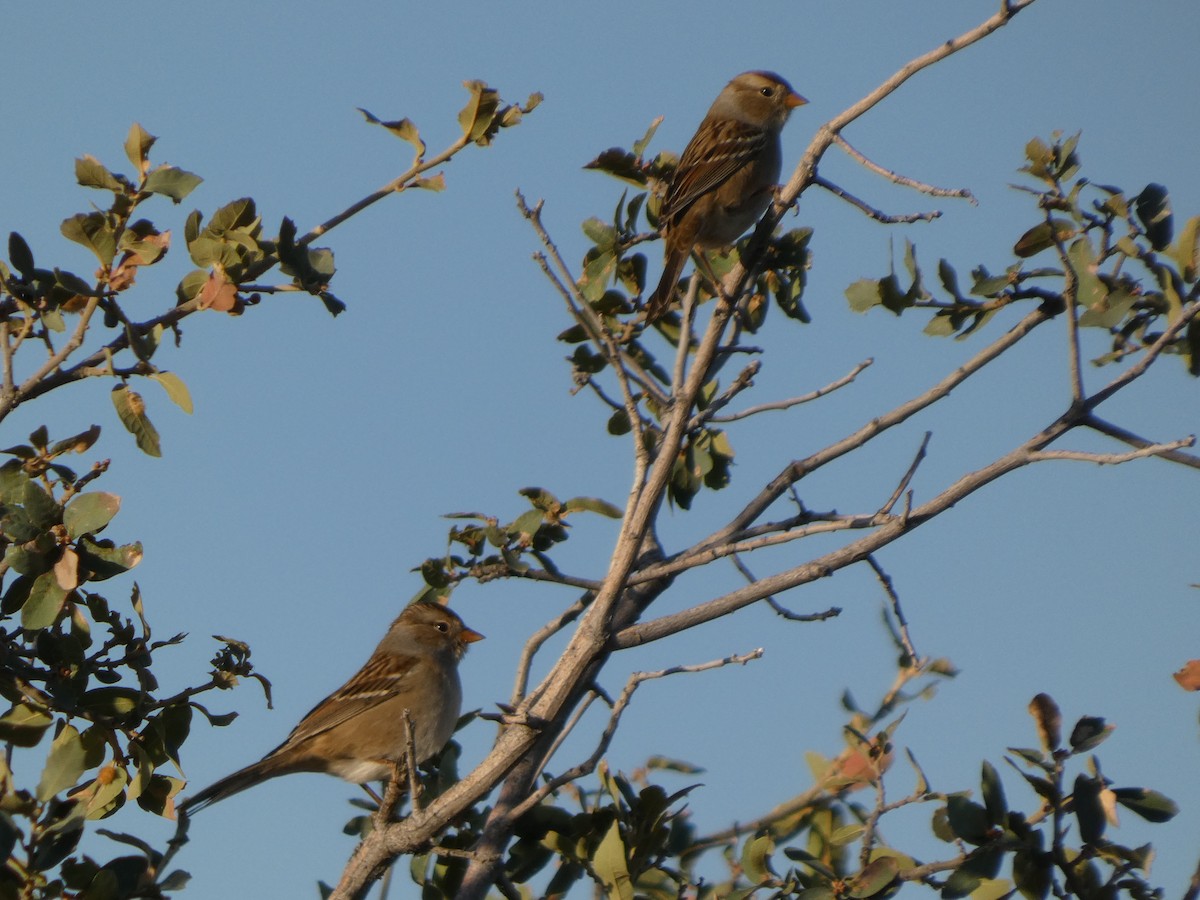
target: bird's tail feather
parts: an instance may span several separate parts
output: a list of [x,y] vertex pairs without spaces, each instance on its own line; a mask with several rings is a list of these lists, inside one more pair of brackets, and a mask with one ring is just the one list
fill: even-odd
[[177,806],[177,812],[181,815],[189,816],[210,805],[242,791],[262,781],[285,773],[290,770],[279,767],[272,758],[268,757],[231,774],[219,780],[208,787],[189,797]]

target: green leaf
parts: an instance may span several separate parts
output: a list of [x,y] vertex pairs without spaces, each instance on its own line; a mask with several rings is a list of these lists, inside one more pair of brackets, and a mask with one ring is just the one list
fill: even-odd
[[592,217],[582,222],[582,229],[585,235],[595,244],[602,249],[609,249],[614,246],[618,235],[615,227],[596,217]]
[[123,573],[139,564],[143,556],[143,549],[140,542],[117,546],[110,540],[95,541],[85,535],[77,541],[76,550],[80,558],[80,564],[88,570],[88,581],[101,581]]
[[852,311],[862,313],[881,303],[882,299],[879,282],[871,279],[862,279],[850,285],[844,292]]
[[1014,855],[1012,869],[1013,879],[1019,891],[1026,900],[1045,900],[1050,891],[1052,879],[1052,857],[1047,853],[1024,849],[1020,849]]
[[92,714],[114,719],[120,722],[138,709],[142,696],[141,692],[134,688],[118,686],[108,686],[87,691],[80,700],[80,706]]
[[75,786],[84,772],[100,764],[103,759],[104,744],[89,734],[82,735],[71,725],[67,723],[53,740],[36,792],[38,800],[46,802],[68,788]]
[[152,374],[150,377],[161,385],[167,393],[168,398],[182,410],[189,415],[193,413],[193,405],[189,390],[181,378],[173,372],[161,371]]
[[1027,231],[1015,244],[1013,250],[1014,254],[1021,258],[1031,257],[1055,245],[1056,241],[1064,241],[1072,237],[1077,233],[1073,222],[1061,219],[1051,219],[1050,221],[1040,223]]
[[1159,792],[1149,789],[1132,787],[1134,788],[1116,788],[1112,790],[1118,803],[1130,810],[1145,820],[1155,823],[1161,823],[1171,820],[1179,811],[1179,807],[1174,801]]
[[567,512],[584,511],[589,511],[609,518],[618,519],[622,517],[622,511],[614,505],[599,498],[582,497],[568,499],[564,505]]
[[1111,734],[1115,727],[1107,724],[1103,718],[1086,716],[1079,719],[1073,729],[1069,739],[1069,743],[1074,753],[1081,753],[1090,751],[1100,744]]
[[77,183],[84,187],[108,190],[118,194],[124,192],[124,186],[120,180],[94,157],[86,155],[75,160],[75,172]]
[[1152,183],[1147,185],[1135,199],[1135,212],[1144,229],[1146,236],[1155,250],[1160,251],[1169,247],[1173,234],[1173,219],[1168,192],[1163,185]]
[[424,157],[426,150],[426,145],[420,137],[417,127],[407,118],[397,120],[383,121],[362,107],[357,109],[369,123],[381,126],[396,136],[412,145],[416,150],[416,159],[420,160]]
[[1106,285],[1097,277],[1097,265],[1094,251],[1088,237],[1080,237],[1071,243],[1066,254],[1076,278],[1077,288],[1077,302],[1084,308],[1090,310],[1102,305],[1108,293]]
[[758,835],[747,838],[741,854],[741,866],[748,881],[753,885],[763,884],[774,877],[770,867],[770,855],[774,852],[775,844],[773,839],[769,832],[764,832]]
[[60,227],[61,233],[67,238],[91,250],[104,266],[111,265],[116,251],[116,238],[115,233],[105,214],[98,212],[81,213],[64,220]]
[[114,406],[121,421],[128,431],[135,436],[137,446],[146,454],[155,457],[161,457],[161,446],[158,432],[145,414],[145,405],[141,395],[122,384],[113,388],[111,395]]
[[200,177],[177,167],[164,165],[151,171],[144,182],[143,189],[148,192],[168,197],[177,205],[184,199],[204,180]]
[[845,846],[853,843],[859,839],[865,830],[865,826],[859,823],[851,823],[838,828],[829,836],[828,840],[831,845],[837,847]]
[[888,856],[882,856],[876,858],[869,863],[856,875],[850,880],[848,896],[856,900],[860,900],[877,895],[894,882],[900,868],[899,862],[896,858]]
[[996,770],[986,759],[982,764],[981,789],[989,824],[993,826],[1002,826],[1007,820],[1008,808],[1002,783]]
[[499,93],[481,81],[471,80],[463,83],[471,95],[466,106],[459,112],[458,119],[464,135],[468,140],[481,144],[488,143],[491,135],[494,131],[493,124],[500,101]]
[[34,526],[40,530],[48,529],[62,522],[63,510],[50,494],[38,484],[32,481],[27,481],[25,487],[22,502],[25,513]]
[[947,820],[950,828],[956,837],[977,845],[986,843],[989,824],[987,811],[978,804],[961,795],[952,795],[947,798]]
[[102,429],[97,425],[93,425],[85,431],[62,440],[56,442],[50,449],[50,455],[57,456],[69,452],[82,454],[91,448],[99,438]]
[[[609,434],[616,436],[623,435],[629,433],[632,429],[631,421],[627,411],[624,409],[620,409],[613,412],[607,423],[607,430]],[[1196,358],[1200,359],[1200,354]]]
[[33,253],[24,239],[18,232],[10,232],[8,248],[9,252],[9,259],[15,269],[25,278],[31,278],[35,269]]
[[47,713],[18,703],[0,718],[0,741],[13,744],[19,747],[33,747],[37,745],[45,732],[53,722],[53,718]]
[[157,139],[144,130],[140,124],[135,122],[131,127],[124,144],[124,149],[127,157],[139,175],[146,171],[149,151]]
[[61,586],[54,571],[47,571],[38,576],[32,584],[28,597],[21,609],[21,625],[26,630],[35,631],[52,626],[56,622],[65,602],[68,591]]
[[1079,826],[1080,839],[1086,843],[1094,843],[1102,838],[1107,823],[1101,800],[1102,783],[1096,778],[1080,774],[1075,778],[1073,794],[1075,816]]
[[1181,231],[1175,246],[1171,251],[1171,255],[1177,266],[1185,282],[1190,283],[1194,282],[1200,274],[1200,216],[1193,216],[1187,222]]
[[96,533],[103,529],[118,511],[121,503],[120,497],[114,494],[102,492],[85,492],[75,496],[64,510],[63,523],[67,530],[69,537],[73,540],[86,533]]
[[593,867],[607,895],[610,900],[633,900],[634,896],[633,883],[628,870],[625,847],[620,834],[619,823],[614,819],[597,848],[592,859]]

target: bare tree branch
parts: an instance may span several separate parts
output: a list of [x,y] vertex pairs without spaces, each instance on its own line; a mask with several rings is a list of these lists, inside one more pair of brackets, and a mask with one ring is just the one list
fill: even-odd
[[888,169],[872,161],[850,144],[840,133],[834,136],[834,143],[855,160],[869,170],[900,186],[911,188],[931,196],[967,199],[973,205],[978,205],[978,201],[967,188],[943,188],[921,182]]

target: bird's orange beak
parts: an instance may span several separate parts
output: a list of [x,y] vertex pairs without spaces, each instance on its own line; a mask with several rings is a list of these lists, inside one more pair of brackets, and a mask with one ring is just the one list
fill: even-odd
[[473,643],[484,639],[484,635],[465,626],[461,636],[462,643]]
[[789,110],[807,104],[808,100],[802,96],[792,91],[785,100],[785,104]]

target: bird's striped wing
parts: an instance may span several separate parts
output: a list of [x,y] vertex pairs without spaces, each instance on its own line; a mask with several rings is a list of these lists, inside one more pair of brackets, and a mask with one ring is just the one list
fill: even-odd
[[400,658],[390,654],[376,654],[344,685],[310,711],[295,728],[281,746],[307,740],[367,711],[402,692],[418,659],[411,657]]
[[700,197],[717,188],[745,166],[759,154],[767,139],[767,133],[761,128],[733,120],[724,120],[712,124],[704,122],[684,151],[674,178],[665,198],[660,215],[666,222],[679,216]]

